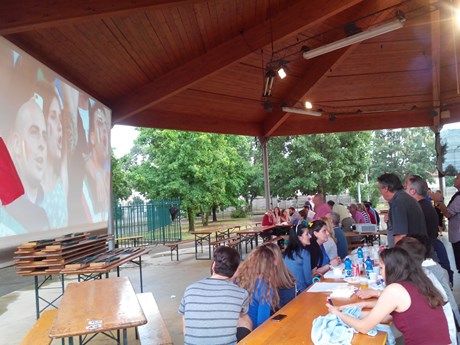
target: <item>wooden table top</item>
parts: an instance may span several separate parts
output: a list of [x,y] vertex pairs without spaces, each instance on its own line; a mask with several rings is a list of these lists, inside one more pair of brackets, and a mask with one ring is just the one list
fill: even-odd
[[66,289],[56,317],[49,334],[50,338],[62,338],[125,328],[133,327],[147,323],[147,320],[139,303],[134,290],[128,278],[124,277],[120,278],[113,278],[76,283],[69,284]]
[[[326,305],[326,297],[331,293],[319,292],[311,292],[305,291],[300,294],[292,301],[285,306],[274,315],[283,314],[288,315],[284,319],[278,322],[269,319],[248,335],[248,336],[238,343],[240,345],[255,345],[262,344],[266,345],[301,344],[313,344],[311,337],[311,333],[313,320],[319,316],[323,316],[328,313]],[[363,344],[370,345],[384,345],[386,341],[386,333],[380,332],[374,337],[359,333],[354,335],[352,342],[353,345]],[[334,298],[334,304],[338,306],[360,301],[357,296],[352,296],[352,298]]]

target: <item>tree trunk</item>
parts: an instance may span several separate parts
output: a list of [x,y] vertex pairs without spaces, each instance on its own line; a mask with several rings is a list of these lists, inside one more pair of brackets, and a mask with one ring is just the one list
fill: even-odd
[[191,232],[195,230],[195,217],[194,210],[190,208],[187,208],[188,221],[189,225],[189,232]]
[[208,212],[204,211],[201,207],[201,216],[202,224],[203,226],[207,226],[209,221],[209,219]]
[[217,206],[213,206],[212,209],[212,220],[213,222],[217,222],[217,208],[218,208]]

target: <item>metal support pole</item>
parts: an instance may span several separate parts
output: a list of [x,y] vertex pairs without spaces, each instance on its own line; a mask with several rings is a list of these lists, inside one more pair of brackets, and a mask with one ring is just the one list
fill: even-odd
[[267,137],[258,137],[259,140],[262,146],[263,159],[264,177],[265,198],[266,204],[266,211],[271,208],[270,195],[269,171],[268,166],[268,156],[267,145],[269,138]]

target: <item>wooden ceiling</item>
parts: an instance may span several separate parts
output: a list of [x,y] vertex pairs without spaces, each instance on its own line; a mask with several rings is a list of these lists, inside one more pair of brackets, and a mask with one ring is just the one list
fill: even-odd
[[[260,136],[272,136],[422,126],[434,126],[460,121],[460,98],[456,65],[460,33],[451,18],[450,1],[418,0],[331,0],[323,1],[301,0],[138,0],[124,1],[102,0],[59,1],[49,0],[1,0],[0,5],[0,34],[111,108],[113,112],[113,123],[137,126]],[[353,22],[364,31],[394,19],[399,9],[407,19],[403,28],[309,60],[302,58],[302,49],[319,47],[345,37],[344,26]],[[267,68],[279,65],[281,61],[287,62],[288,76],[284,79],[275,78],[270,98],[262,98]],[[313,109],[324,113],[321,117],[285,113],[280,108],[284,105],[300,108],[306,99],[313,103]]]

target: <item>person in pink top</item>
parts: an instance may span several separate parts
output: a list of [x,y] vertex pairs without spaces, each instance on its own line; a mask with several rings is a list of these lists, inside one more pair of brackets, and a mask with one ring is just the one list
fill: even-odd
[[349,208],[350,214],[351,212],[352,217],[356,224],[361,224],[366,223],[366,222],[363,215],[362,214],[358,209],[357,205],[355,204],[350,204]]
[[314,220],[317,220],[322,217],[326,217],[331,211],[331,207],[326,203],[324,195],[322,193],[318,193],[313,197],[314,209],[315,213]]

